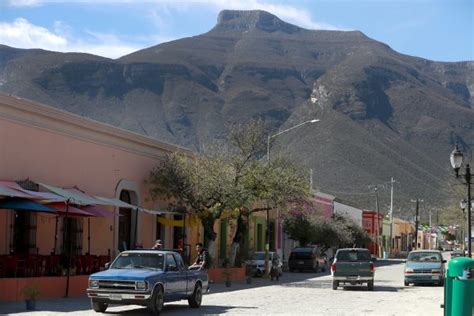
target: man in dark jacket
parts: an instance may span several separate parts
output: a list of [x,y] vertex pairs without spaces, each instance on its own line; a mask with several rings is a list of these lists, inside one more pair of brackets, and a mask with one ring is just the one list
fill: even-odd
[[197,243],[196,245],[196,249],[198,253],[195,262],[188,268],[194,270],[199,270],[208,269],[210,266],[210,258],[208,253],[206,249],[204,248],[202,243]]

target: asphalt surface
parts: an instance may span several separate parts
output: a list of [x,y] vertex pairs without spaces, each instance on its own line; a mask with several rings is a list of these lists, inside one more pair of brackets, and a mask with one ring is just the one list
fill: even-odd
[[[327,273],[287,273],[278,281],[271,281],[267,279],[253,278],[252,284],[234,283],[229,289],[221,284],[213,284],[210,293],[204,296],[202,308],[196,309],[189,308],[186,301],[166,304],[162,315],[218,315],[222,314],[237,315],[292,315],[296,314],[303,315],[425,315],[435,316],[444,314],[440,306],[443,301],[443,288],[436,286],[414,286],[404,287],[403,282],[403,262],[399,260],[388,260],[377,262],[374,292],[368,292],[365,287],[348,287],[334,291],[331,286],[331,276]],[[46,300],[37,302],[37,311],[31,312],[26,312],[24,302],[8,303],[0,303],[0,315],[56,315],[60,314],[81,315],[99,315],[90,309],[90,301],[85,298]],[[121,306],[115,305],[108,308],[106,314],[121,315],[150,315],[147,309],[140,306]]]

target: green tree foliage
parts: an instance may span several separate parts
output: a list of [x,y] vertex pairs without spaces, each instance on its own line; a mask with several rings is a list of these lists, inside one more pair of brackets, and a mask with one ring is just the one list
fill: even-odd
[[317,235],[318,231],[317,226],[304,215],[289,216],[283,223],[283,228],[284,232],[288,234],[291,239],[298,241],[301,246],[305,246],[313,242],[318,239]]
[[201,154],[191,158],[181,156],[177,154],[169,154],[162,158],[150,174],[150,191],[153,198],[165,196],[172,201],[169,206],[181,206],[190,209],[200,218],[203,225],[206,240],[215,240],[216,236],[213,227],[216,220],[221,216],[224,211],[233,211],[237,220],[237,231],[233,242],[243,245],[248,231],[249,215],[254,212],[274,209],[278,207],[284,211],[288,203],[307,198],[309,190],[309,185],[299,168],[282,159],[276,159],[269,162],[261,158],[265,150],[265,135],[262,121],[255,121],[248,124],[231,126],[227,144],[214,143],[206,147]]
[[316,244],[320,245],[322,249],[344,247],[365,247],[370,241],[370,237],[367,232],[350,219],[338,216],[331,218],[325,218],[315,214],[304,213],[290,214],[285,220],[283,226],[284,231],[293,239],[299,241],[300,245],[312,244]]

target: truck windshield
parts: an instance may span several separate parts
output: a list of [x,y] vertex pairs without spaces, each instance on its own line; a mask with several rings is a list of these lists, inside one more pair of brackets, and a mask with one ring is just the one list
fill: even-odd
[[350,250],[346,251],[339,251],[336,258],[338,262],[355,262],[359,261],[364,262],[368,262],[371,260],[371,256],[369,252],[367,251]]
[[144,269],[163,270],[163,266],[164,258],[163,254],[134,253],[123,253],[114,261],[110,268],[113,269]]

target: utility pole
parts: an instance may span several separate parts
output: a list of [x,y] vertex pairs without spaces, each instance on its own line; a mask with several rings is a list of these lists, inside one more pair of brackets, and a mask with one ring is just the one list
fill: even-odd
[[377,219],[375,222],[376,228],[374,228],[374,232],[376,239],[377,255],[380,256],[380,215],[379,208],[378,193],[379,185],[370,185],[369,188],[373,190],[375,192],[376,202],[375,208],[376,206],[376,213]]
[[418,249],[418,236],[419,218],[419,203],[424,201],[422,200],[417,198],[416,200],[411,200],[411,202],[415,202],[416,203],[415,220],[415,249]]
[[390,182],[391,184],[391,191],[390,210],[390,217],[389,215],[390,221],[390,231],[389,238],[390,236],[389,245],[389,254],[391,254],[392,250],[393,229],[393,189],[395,181],[393,177],[392,177]]

